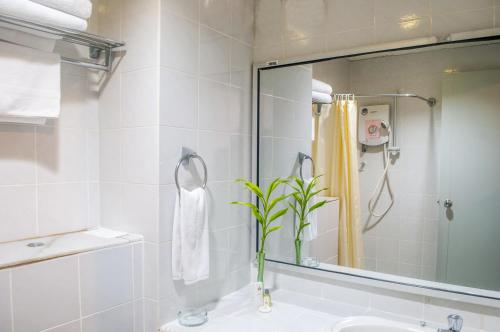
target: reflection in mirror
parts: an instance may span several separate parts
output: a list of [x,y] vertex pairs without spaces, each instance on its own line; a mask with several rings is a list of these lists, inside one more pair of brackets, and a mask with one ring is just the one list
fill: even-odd
[[[498,175],[500,136],[500,45],[494,40],[487,42],[436,46],[368,55],[345,57],[305,64],[259,69],[259,184],[264,187],[275,177],[298,177],[306,182],[319,175],[316,191],[325,188],[316,199],[329,201],[310,215],[306,222],[310,224],[301,236],[301,258],[297,261],[296,238],[298,221],[293,209],[279,220],[283,228],[268,240],[267,257],[275,260],[328,270],[337,265],[409,277],[500,291],[500,207],[498,203],[500,180]],[[284,185],[282,193],[291,193],[293,189]],[[297,206],[296,198],[291,196],[288,203]]]

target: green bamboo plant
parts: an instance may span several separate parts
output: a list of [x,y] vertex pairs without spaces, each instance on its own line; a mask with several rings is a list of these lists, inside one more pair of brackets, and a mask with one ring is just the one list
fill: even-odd
[[257,255],[258,271],[257,282],[264,282],[265,246],[267,237],[272,233],[282,228],[282,225],[272,225],[273,222],[287,213],[288,208],[280,209],[274,213],[273,212],[280,202],[288,198],[291,195],[280,195],[276,197],[272,195],[280,186],[289,183],[287,179],[277,178],[271,182],[265,193],[259,186],[245,179],[237,179],[236,182],[241,183],[251,192],[256,195],[259,201],[259,208],[256,204],[249,202],[243,202],[237,201],[230,203],[245,206],[251,209],[253,215],[258,221],[260,228],[260,245]]
[[309,226],[308,217],[312,212],[328,203],[327,199],[311,204],[311,203],[315,196],[326,190],[326,188],[315,190],[315,187],[319,180],[319,176],[315,176],[308,184],[303,180],[297,177],[293,178],[295,184],[290,184],[293,190],[292,196],[296,202],[288,202],[288,204],[297,217],[298,221],[295,226],[294,242],[295,246],[295,260],[297,265],[300,265],[302,261],[302,239],[304,230]]

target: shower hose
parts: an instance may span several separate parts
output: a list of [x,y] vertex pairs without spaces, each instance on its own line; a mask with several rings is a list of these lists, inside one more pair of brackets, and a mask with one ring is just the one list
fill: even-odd
[[[371,216],[378,218],[385,216],[394,204],[394,197],[388,176],[388,171],[390,163],[389,159],[390,155],[388,148],[389,141],[383,144],[384,170],[374,189],[374,190],[368,203],[368,209]],[[375,212],[375,203],[381,192],[382,191],[384,182],[386,182],[390,199],[389,205],[381,212]],[[389,138],[391,134],[391,127],[383,121],[382,125],[388,132]]]

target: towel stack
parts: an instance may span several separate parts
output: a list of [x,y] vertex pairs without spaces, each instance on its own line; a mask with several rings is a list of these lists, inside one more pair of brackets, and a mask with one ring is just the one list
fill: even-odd
[[332,103],[332,99],[331,95],[333,90],[331,86],[328,84],[324,82],[314,79],[312,79],[312,102],[315,103],[326,104],[330,104]]
[[66,28],[82,31],[87,30],[87,19],[91,16],[92,8],[92,3],[88,0],[9,0],[0,0],[0,14],[11,16],[21,19],[38,23],[57,27]]
[[[2,79],[0,83],[0,122],[12,122],[19,123],[44,124],[47,118],[58,118],[60,111],[60,55],[52,53],[56,41],[53,36],[42,32],[37,32],[27,29],[18,29],[14,30],[7,24],[0,24],[0,69]],[[0,0],[0,14],[41,24],[81,31],[87,30],[87,20],[90,16],[92,11],[92,3],[88,0]]]

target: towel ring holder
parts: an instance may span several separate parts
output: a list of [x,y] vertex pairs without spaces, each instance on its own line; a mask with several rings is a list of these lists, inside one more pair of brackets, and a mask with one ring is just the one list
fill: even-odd
[[181,157],[176,166],[175,171],[175,182],[179,196],[180,196],[181,187],[180,186],[178,176],[179,169],[181,165],[181,164],[185,164],[190,162],[191,159],[198,159],[201,163],[203,167],[204,173],[204,178],[203,183],[201,187],[204,189],[206,189],[207,182],[208,176],[207,168],[204,160],[197,153],[193,152],[189,153],[188,153]]
[[298,156],[299,162],[300,168],[299,166],[299,171],[300,179],[303,180],[304,180],[303,175],[303,164],[305,160],[310,160],[312,168],[312,173],[314,176],[314,167],[315,169],[314,161],[311,156],[308,155],[302,152],[299,152]]

